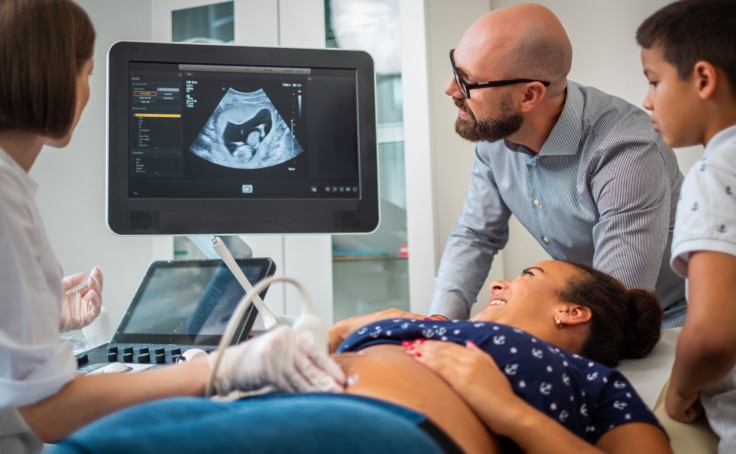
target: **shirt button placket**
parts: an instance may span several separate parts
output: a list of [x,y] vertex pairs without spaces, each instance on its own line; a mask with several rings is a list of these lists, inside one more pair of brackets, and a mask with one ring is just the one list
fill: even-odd
[[[534,198],[532,202],[532,203],[534,206],[535,207],[539,207],[541,204],[540,200],[538,198]],[[550,243],[550,239],[546,236],[542,236],[542,242],[543,240],[544,244],[548,244]]]

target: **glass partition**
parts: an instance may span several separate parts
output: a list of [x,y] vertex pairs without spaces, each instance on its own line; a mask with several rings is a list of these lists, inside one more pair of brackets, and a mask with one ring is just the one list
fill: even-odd
[[401,67],[401,48],[399,24],[399,0],[325,0],[326,47],[364,50],[372,56],[376,70],[377,124],[381,205],[381,221],[378,229],[369,235],[336,235],[332,236],[333,258],[334,320],[393,307],[410,310],[408,264],[405,169],[403,130],[403,101]]

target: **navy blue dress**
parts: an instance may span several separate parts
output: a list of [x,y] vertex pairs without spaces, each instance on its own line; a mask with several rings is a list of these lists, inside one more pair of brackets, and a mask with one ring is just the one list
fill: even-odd
[[338,348],[337,352],[357,351],[372,345],[384,343],[400,344],[403,340],[414,340],[420,338],[453,342],[464,345],[469,339],[492,357],[507,377],[515,393],[539,410],[558,421],[572,432],[594,445],[602,434],[614,427],[630,422],[646,422],[661,427],[656,418],[625,377],[618,371],[562,349],[539,339],[522,330],[505,325],[488,322],[399,319],[389,319],[370,324],[349,335]]

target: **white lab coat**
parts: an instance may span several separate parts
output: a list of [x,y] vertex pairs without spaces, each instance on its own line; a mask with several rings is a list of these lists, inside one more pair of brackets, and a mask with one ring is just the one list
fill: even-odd
[[35,202],[37,183],[6,153],[0,149],[0,296],[0,392],[0,452],[5,454],[40,451],[42,444],[29,430],[15,408],[36,402],[55,393],[75,376],[76,362],[70,345],[60,339],[60,318],[62,270],[52,249]]

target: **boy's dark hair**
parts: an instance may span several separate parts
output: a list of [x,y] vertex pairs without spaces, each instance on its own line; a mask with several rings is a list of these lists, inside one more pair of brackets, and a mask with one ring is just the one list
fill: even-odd
[[736,90],[736,0],[680,0],[665,6],[647,18],[638,28],[636,34],[637,43],[643,48],[648,49],[661,45],[664,59],[676,67],[679,76],[684,79],[691,74],[696,61],[706,61],[724,71],[732,88]]

